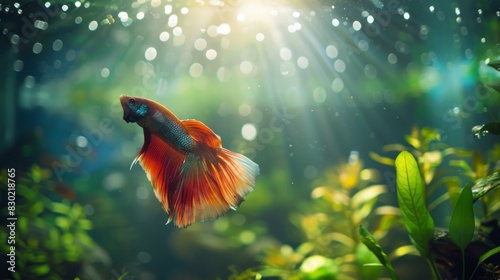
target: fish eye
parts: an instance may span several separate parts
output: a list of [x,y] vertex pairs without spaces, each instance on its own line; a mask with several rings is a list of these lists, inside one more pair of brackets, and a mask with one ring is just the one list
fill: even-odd
[[136,102],[137,101],[133,98],[132,98],[128,101],[129,105],[134,105]]

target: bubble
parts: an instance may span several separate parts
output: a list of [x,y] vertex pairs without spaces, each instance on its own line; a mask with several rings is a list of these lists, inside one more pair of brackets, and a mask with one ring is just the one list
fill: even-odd
[[220,34],[217,31],[217,26],[215,25],[211,25],[207,28],[207,32],[208,36],[213,37],[218,37],[216,36]]
[[14,44],[18,44],[20,40],[20,39],[19,35],[15,34],[10,38],[11,43]]
[[217,71],[217,77],[219,81],[223,82],[228,80],[229,71],[224,67],[220,67]]
[[[151,260],[152,259],[150,254],[147,252],[142,252],[144,251],[137,253],[137,258],[140,263],[149,263]],[[160,2],[159,0],[157,1]]]
[[56,39],[53,43],[53,49],[54,51],[58,51],[62,49],[63,45],[63,43],[60,39]]
[[367,21],[370,25],[371,24],[374,22],[374,17],[370,15],[367,17]]
[[151,3],[150,3],[152,7],[159,7],[161,4],[161,0],[151,0]]
[[35,28],[42,30],[46,30],[48,27],[48,23],[44,21],[38,20],[36,20],[33,25],[34,25]]
[[311,165],[309,165],[305,167],[304,172],[304,176],[309,179],[312,179],[316,177],[318,173],[317,168]]
[[339,59],[334,62],[334,67],[337,72],[341,73],[345,71],[346,67],[345,62],[344,64],[343,60]]
[[340,23],[338,19],[334,18],[332,21],[332,25],[336,27],[339,26]]
[[435,9],[435,7],[434,6],[430,6],[429,9],[430,12],[433,13]]
[[279,54],[281,59],[286,60],[290,60],[292,56],[292,53],[290,49],[286,48],[281,48]]
[[332,59],[337,57],[338,55],[338,51],[336,47],[331,45],[328,45],[326,49],[326,53],[328,57],[332,58]]
[[87,147],[88,143],[88,141],[86,137],[82,136],[78,136],[76,139],[76,145],[79,147],[83,148]]
[[364,70],[364,75],[368,78],[373,79],[377,77],[377,71],[376,69],[373,65],[369,64],[368,64],[364,67],[363,72]]
[[169,14],[171,14],[172,10],[172,6],[170,5],[165,5],[164,8],[164,13],[168,15]]
[[253,69],[253,65],[251,61],[246,60],[240,63],[240,71],[244,74],[249,74],[251,73]]
[[251,106],[247,104],[241,104],[239,107],[238,111],[240,115],[246,117],[244,116],[249,116],[251,112]]
[[189,72],[192,77],[197,78],[202,76],[203,72],[203,66],[199,63],[193,63],[190,68]]
[[80,1],[76,1],[75,4],[75,5],[78,9],[81,5],[81,2]]
[[256,39],[257,41],[262,42],[265,38],[264,34],[262,33],[257,33],[256,35]]
[[358,43],[358,48],[362,51],[367,51],[369,49],[369,45],[367,41],[365,40],[360,40]]
[[182,28],[178,26],[174,28],[173,27],[172,34],[175,36],[180,36],[182,33]]
[[55,60],[53,64],[53,65],[55,69],[59,69],[60,68],[62,64],[60,60]]
[[354,21],[352,27],[353,25],[353,29],[356,31],[359,31],[362,27],[361,23],[358,21]]
[[144,186],[139,186],[136,190],[136,194],[137,198],[141,200],[145,200],[149,198],[149,189]]
[[181,13],[182,14],[184,14],[182,15],[188,14],[189,10],[187,7],[184,7],[180,9]]
[[248,124],[243,125],[241,131],[242,136],[245,140],[249,141],[253,141],[256,137],[257,135],[257,131],[256,126],[250,123],[246,123]]
[[410,14],[407,12],[406,11],[403,15],[404,19],[407,20],[410,18]]
[[15,60],[17,61],[14,61],[13,66],[14,71],[18,72],[22,71],[22,70],[24,66],[24,65],[23,61],[19,60]]
[[217,28],[217,33],[222,35],[226,35],[230,33],[231,29],[230,25],[226,23],[224,23],[220,25]]
[[24,84],[26,88],[33,88],[35,84],[35,78],[33,76],[29,75],[25,77]]
[[207,41],[206,40],[202,38],[198,38],[194,43],[194,46],[196,50],[201,51],[205,49],[207,45]]
[[177,15],[173,14],[169,16],[168,21],[168,26],[172,28],[176,26],[178,22],[178,18]]
[[88,27],[90,31],[95,31],[97,29],[98,25],[97,21],[93,20],[95,21],[92,21],[90,22]]
[[297,59],[297,64],[299,68],[304,69],[308,68],[309,63],[307,58],[302,56]]
[[160,32],[159,39],[163,42],[169,41],[168,40],[170,36],[170,35],[167,31],[165,31],[161,33]]
[[142,20],[145,16],[144,12],[140,11],[142,12],[138,12],[136,16],[136,17],[138,20]]
[[145,54],[145,58],[149,61],[151,61],[155,59],[157,55],[157,52],[155,48],[154,47],[150,47],[146,49]]
[[335,78],[332,82],[331,87],[333,91],[337,93],[342,91],[344,87],[344,83],[343,83],[342,79],[338,78]]
[[322,103],[325,102],[326,98],[326,92],[323,88],[319,87],[317,88],[315,88],[313,92],[313,97],[314,101],[318,103]]
[[207,59],[212,60],[214,60],[217,56],[217,52],[213,49],[209,49],[208,51],[207,49],[206,55]]
[[68,50],[66,53],[65,57],[67,61],[71,61],[75,59],[76,57],[76,52],[73,50]]
[[390,64],[396,64],[397,62],[397,56],[393,53],[391,53],[389,54],[387,59]]
[[79,16],[75,18],[75,23],[78,24],[82,23],[83,19],[82,21],[82,17]]
[[101,71],[101,75],[104,79],[105,78],[109,77],[110,72],[108,68],[103,68]]
[[66,5],[62,5],[62,7],[61,7],[63,11],[67,11],[69,7]]
[[465,53],[466,58],[470,59],[473,58],[473,51],[471,49],[467,49],[466,48]]
[[33,45],[33,50],[32,48],[33,53],[38,54],[42,51],[43,47],[43,45],[41,43],[37,42]]

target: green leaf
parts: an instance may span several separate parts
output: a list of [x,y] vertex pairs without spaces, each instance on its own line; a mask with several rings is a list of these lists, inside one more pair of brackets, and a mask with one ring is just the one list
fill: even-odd
[[398,201],[405,226],[414,244],[421,254],[426,257],[430,257],[430,242],[434,233],[434,222],[429,212],[426,207],[426,198],[423,180],[420,174],[416,160],[409,152],[403,150],[397,157],[395,163],[397,180],[397,193]]
[[393,279],[399,279],[395,271],[387,257],[385,253],[381,248],[379,244],[366,228],[362,225],[360,225],[358,230],[361,242],[372,252],[373,252],[380,262],[387,270],[392,280]]
[[473,277],[475,273],[480,264],[482,264],[485,260],[494,255],[500,253],[500,246],[498,246],[488,251],[482,255],[481,256],[472,274]]
[[475,225],[474,223],[473,202],[472,192],[470,186],[466,185],[462,191],[454,208],[449,227],[449,235],[452,241],[460,248],[462,252],[464,251],[466,246],[470,243],[473,237]]

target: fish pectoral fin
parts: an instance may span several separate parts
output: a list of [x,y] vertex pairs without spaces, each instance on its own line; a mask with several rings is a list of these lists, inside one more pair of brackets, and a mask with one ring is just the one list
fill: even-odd
[[145,141],[141,150],[134,161],[139,161],[147,176],[151,182],[156,196],[161,203],[164,210],[170,214],[169,197],[168,199],[169,188],[172,188],[171,181],[179,171],[186,156],[165,142],[159,137],[144,130]]

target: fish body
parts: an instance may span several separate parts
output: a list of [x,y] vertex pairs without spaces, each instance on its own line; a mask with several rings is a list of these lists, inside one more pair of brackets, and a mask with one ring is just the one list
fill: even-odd
[[169,217],[168,222],[173,221],[176,226],[185,227],[195,222],[210,219],[215,219],[228,211],[239,206],[243,199],[253,188],[259,169],[258,165],[246,157],[223,148],[220,137],[204,124],[196,120],[180,120],[164,106],[150,99],[120,95],[120,101],[124,112],[123,119],[128,122],[135,122],[144,129],[144,145],[132,163],[139,161],[152,184],[156,195]]

